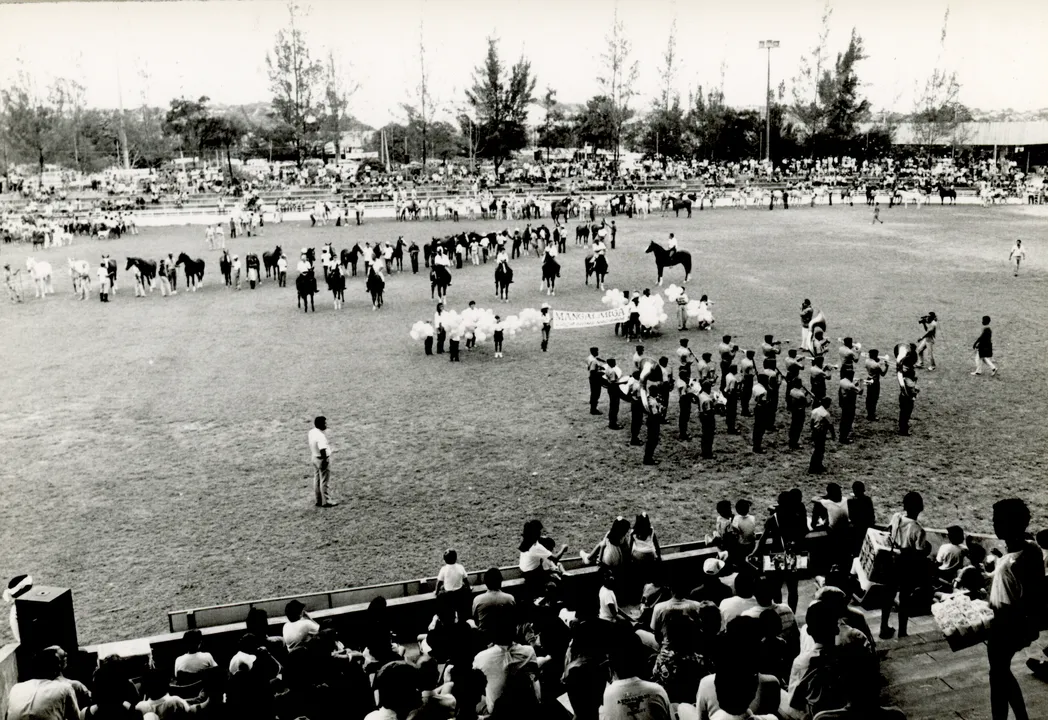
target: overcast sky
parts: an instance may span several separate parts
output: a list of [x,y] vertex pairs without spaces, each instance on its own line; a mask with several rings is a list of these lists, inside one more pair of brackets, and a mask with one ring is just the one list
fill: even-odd
[[[84,2],[0,4],[0,79],[6,80],[22,66],[46,83],[56,76],[69,76],[85,84],[91,106],[116,107],[119,72],[125,106],[148,103],[166,106],[172,97],[206,95],[220,103],[242,103],[270,99],[264,59],[275,33],[289,21],[285,2],[264,0],[213,0],[206,2]],[[434,96],[447,109],[461,104],[473,70],[484,57],[486,36],[498,36],[506,60],[526,54],[538,79],[537,94],[551,86],[563,102],[581,102],[597,92],[596,80],[615,1],[605,0],[300,0],[307,14],[300,23],[317,55],[333,50],[360,87],[351,102],[351,112],[373,126],[401,117],[399,105],[410,100],[418,83],[420,20]],[[957,72],[963,86],[961,100],[973,108],[1025,110],[1048,107],[1048,83],[1043,81],[1048,35],[1048,1],[1032,0],[837,0],[832,3],[829,46],[834,53],[845,48],[853,25],[862,34],[869,57],[858,69],[873,107],[911,110],[915,80],[926,77],[936,64]],[[679,62],[676,86],[684,97],[695,85],[718,86],[724,66],[723,85],[728,103],[751,107],[763,103],[767,55],[756,47],[761,38],[779,39],[782,46],[772,53],[772,86],[796,76],[800,58],[816,44],[825,0],[618,0],[617,6],[639,63],[638,104],[647,104],[658,90],[658,70],[672,21],[676,18]],[[951,9],[946,43],[940,47],[940,32],[947,5]]]

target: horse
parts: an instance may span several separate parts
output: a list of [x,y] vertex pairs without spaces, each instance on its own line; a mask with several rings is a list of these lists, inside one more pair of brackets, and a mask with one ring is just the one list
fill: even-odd
[[572,202],[571,198],[564,198],[560,200],[556,200],[551,203],[550,215],[553,222],[557,222],[558,217],[563,217],[566,223],[568,219],[572,206]]
[[494,276],[495,280],[496,296],[505,302],[509,302],[509,286],[513,281],[513,272],[507,261],[502,261],[497,264]]
[[278,261],[282,254],[282,248],[278,244],[272,252],[263,252],[262,259],[264,264],[265,274],[267,279],[277,275],[278,271]]
[[26,263],[27,270],[34,283],[35,296],[41,298],[46,298],[47,293],[54,294],[52,282],[52,266],[47,262],[36,262],[32,257],[28,257]]
[[685,198],[681,199],[672,199],[672,208],[675,213],[675,217],[679,217],[679,212],[682,210],[686,210],[688,219],[692,217],[692,200]]
[[406,221],[410,214],[410,219],[415,220],[420,220],[422,207],[415,201],[412,201],[402,207],[398,215],[398,220]]
[[380,273],[375,270],[374,265],[371,266],[366,282],[366,288],[371,297],[373,305],[373,310],[376,310],[383,306],[384,302],[383,296],[385,281]]
[[37,229],[32,232],[32,244],[34,251],[39,246],[42,250],[46,245],[46,234],[41,230]]
[[186,276],[186,285],[195,292],[198,286],[202,284],[206,262],[202,259],[192,259],[184,252],[179,254],[175,266],[182,265]]
[[595,256],[591,255],[585,258],[585,282],[588,287],[590,277],[595,274],[596,278],[596,285],[598,289],[604,290],[604,283],[608,270],[607,258],[602,253]]
[[590,229],[588,224],[581,224],[576,227],[575,235],[576,245],[586,245],[589,243]]
[[118,265],[116,260],[110,258],[108,254],[106,254],[101,257],[106,262],[107,274],[109,280],[111,293],[115,295],[117,291],[117,277]]
[[651,241],[645,252],[654,254],[658,273],[658,285],[662,285],[663,273],[664,268],[678,265],[682,265],[685,271],[684,283],[689,281],[692,267],[692,259],[689,252],[678,250],[671,258],[669,252],[656,242]]
[[951,199],[951,205],[956,204],[957,194],[956,190],[953,188],[945,188],[941,183],[938,187],[938,192],[940,199],[940,204],[943,205],[946,198]]
[[430,275],[431,289],[431,300],[436,292],[437,299],[444,301],[446,297],[448,288],[451,284],[451,275],[447,267],[442,265],[435,265],[431,267]]
[[344,292],[346,284],[345,277],[340,267],[336,265],[328,274],[326,279],[329,290],[333,293],[334,303],[334,309],[340,310],[344,301]]
[[310,306],[315,314],[314,296],[317,291],[317,284],[316,277],[311,269],[305,273],[301,273],[296,277],[297,305],[303,308],[304,312],[309,312]]
[[79,295],[81,300],[85,300],[88,294],[91,290],[91,283],[90,264],[85,260],[75,260],[67,257],[68,268],[73,284],[74,293]]
[[548,295],[555,295],[555,282],[560,274],[560,265],[552,256],[546,254],[542,263],[542,281]]
[[402,238],[398,238],[393,250],[391,258],[391,262],[396,268],[398,272],[402,272],[403,270],[404,243]]
[[133,267],[137,267],[141,275],[143,282],[143,286],[147,285],[151,294],[155,288],[157,270],[157,266],[156,262],[134,257],[128,257],[125,271],[129,270]]
[[358,241],[350,250],[342,249],[340,256],[341,264],[345,267],[351,267],[352,276],[357,276],[357,266],[359,259],[363,252]]

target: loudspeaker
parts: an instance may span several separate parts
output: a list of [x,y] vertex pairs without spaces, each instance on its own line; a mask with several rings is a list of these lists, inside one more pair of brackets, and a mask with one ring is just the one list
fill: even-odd
[[70,657],[75,656],[79,648],[77,637],[71,590],[66,588],[35,586],[30,590],[16,599],[15,603],[20,637],[21,651],[27,657],[48,646],[57,645],[66,650]]

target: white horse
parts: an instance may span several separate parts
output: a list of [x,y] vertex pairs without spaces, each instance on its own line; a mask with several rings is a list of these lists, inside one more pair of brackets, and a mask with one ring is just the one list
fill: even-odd
[[26,263],[27,270],[31,277],[35,285],[36,297],[45,298],[48,293],[54,294],[54,290],[52,284],[52,268],[50,264],[46,262],[36,262],[32,257],[28,257]]
[[67,257],[69,272],[73,282],[74,293],[79,295],[81,301],[86,299],[91,290],[91,268],[89,263],[84,260],[75,260]]

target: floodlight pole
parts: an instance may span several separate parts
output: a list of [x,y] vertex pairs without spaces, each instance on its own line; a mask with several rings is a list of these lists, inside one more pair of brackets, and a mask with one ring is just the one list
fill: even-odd
[[776,40],[763,40],[759,42],[759,49],[767,49],[767,73],[766,96],[766,135],[765,148],[766,151],[765,158],[769,165],[771,161],[770,148],[770,58],[771,50],[780,47],[780,41]]

